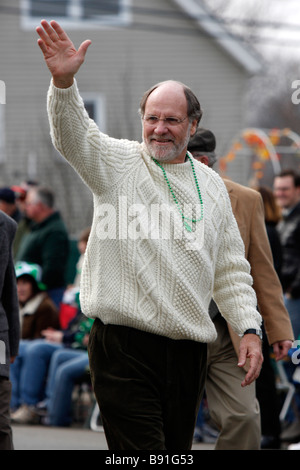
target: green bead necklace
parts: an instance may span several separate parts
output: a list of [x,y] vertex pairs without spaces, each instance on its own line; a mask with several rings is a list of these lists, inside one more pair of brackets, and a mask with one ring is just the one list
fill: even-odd
[[193,174],[199,198],[201,210],[201,214],[199,219],[187,218],[189,217],[184,216],[182,209],[180,207],[174,192],[172,188],[164,168],[160,163],[160,162],[155,159],[152,157],[153,160],[160,169],[162,170],[164,178],[167,184],[174,201],[178,209],[183,221],[183,223],[187,231],[189,232],[193,231],[191,226],[187,221],[194,223],[200,222],[203,218],[203,202],[201,193],[194,166],[193,162],[188,153],[187,155],[186,155],[189,160],[191,164]]

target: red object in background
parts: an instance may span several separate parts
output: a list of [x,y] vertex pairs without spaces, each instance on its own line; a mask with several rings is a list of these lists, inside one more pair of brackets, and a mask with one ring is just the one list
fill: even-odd
[[67,328],[69,323],[75,316],[77,312],[78,308],[78,307],[67,304],[62,303],[60,304],[59,319],[62,330]]

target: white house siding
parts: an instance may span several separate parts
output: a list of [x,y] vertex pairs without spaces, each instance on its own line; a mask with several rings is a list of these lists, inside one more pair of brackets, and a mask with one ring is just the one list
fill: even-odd
[[[145,90],[157,82],[168,79],[180,80],[190,86],[199,98],[204,111],[202,126],[211,128],[216,133],[218,154],[222,155],[226,150],[232,138],[243,126],[243,98],[247,90],[248,76],[244,69],[210,38],[200,31],[171,0],[132,0],[133,7],[170,11],[169,16],[162,13],[158,16],[142,13],[133,14],[131,25],[127,27],[90,30],[70,30],[69,34],[77,47],[86,37],[92,40],[85,62],[77,76],[81,93],[98,93],[105,97],[106,132],[113,136],[141,140],[141,123],[137,112],[140,99]],[[22,30],[18,0],[5,0],[11,9],[0,13],[1,48],[0,53],[0,79],[6,82],[7,94],[5,109],[6,135],[6,161],[0,164],[0,185],[15,184],[29,177],[34,178],[53,187],[57,195],[57,206],[61,211],[71,233],[76,234],[83,228],[91,223],[92,209],[91,196],[73,170],[56,154],[51,145],[46,110],[46,96],[50,78],[37,43],[36,30]]]

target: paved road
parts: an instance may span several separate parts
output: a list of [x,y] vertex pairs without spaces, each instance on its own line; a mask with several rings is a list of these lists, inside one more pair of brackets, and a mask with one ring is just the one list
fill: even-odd
[[[15,450],[107,450],[107,447],[104,434],[103,432],[98,432],[80,428],[56,428],[44,426],[29,426],[13,425],[13,432]],[[213,450],[213,445],[209,444],[195,444],[193,447],[194,450]]]

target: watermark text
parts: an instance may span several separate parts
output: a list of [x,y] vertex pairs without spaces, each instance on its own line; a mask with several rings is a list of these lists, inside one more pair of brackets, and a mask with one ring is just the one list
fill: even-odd
[[291,101],[292,99],[292,103],[296,105],[300,103],[300,80],[294,80],[292,83],[292,88],[296,90],[292,93],[292,94]]
[[300,340],[295,340],[293,343],[292,348],[295,350],[292,352],[291,359],[294,365],[299,365],[300,363]]
[[167,204],[152,204],[148,205],[140,204],[129,204],[126,197],[120,197],[116,208],[111,204],[102,204],[98,206],[95,214],[97,218],[96,229],[96,233],[99,240],[111,239],[128,240],[134,240],[149,239],[156,240],[161,239],[168,240],[172,239],[179,240],[187,237],[187,230],[192,237],[192,233],[196,227],[197,222],[201,220],[201,208],[199,204],[184,204],[183,209],[184,219],[176,207],[172,208]]
[[4,342],[4,341],[1,340],[0,343],[0,364],[6,364],[6,346]]
[[0,81],[0,104],[6,104],[6,89],[5,82],[1,80]]

